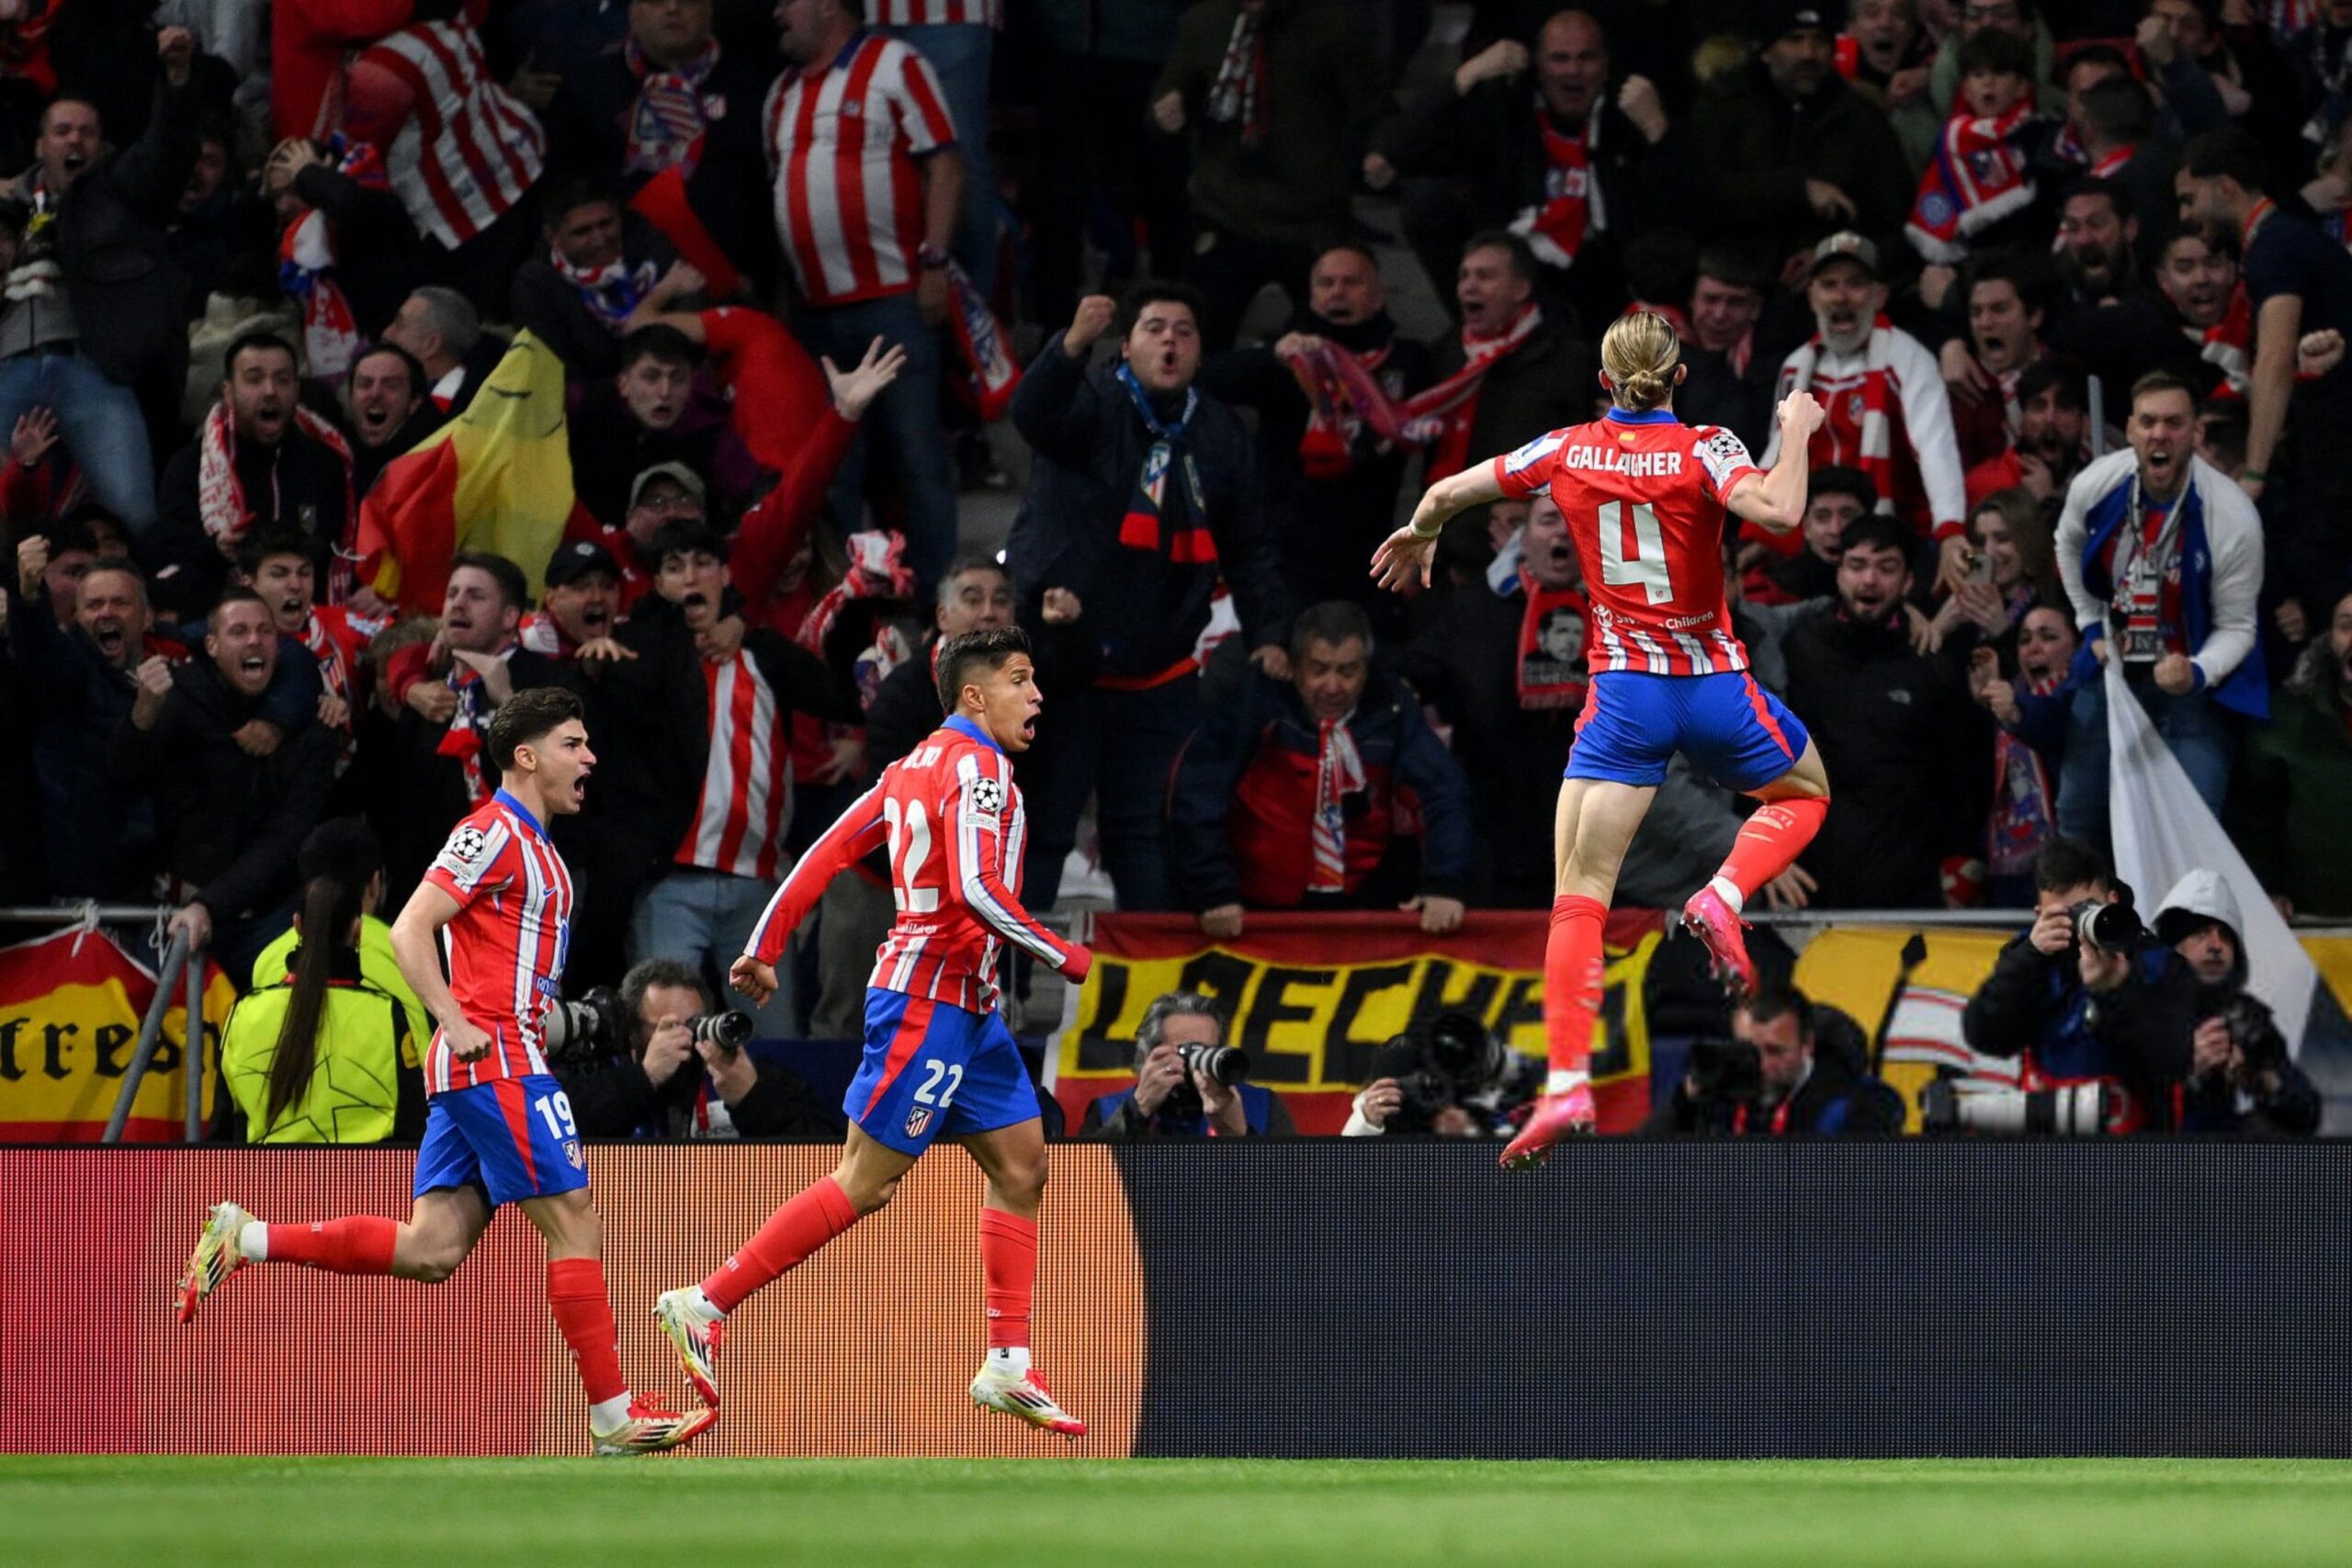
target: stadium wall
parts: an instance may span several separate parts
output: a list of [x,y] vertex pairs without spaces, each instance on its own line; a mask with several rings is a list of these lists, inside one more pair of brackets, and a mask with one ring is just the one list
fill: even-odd
[[[722,1361],[727,1413],[700,1454],[1458,1456],[2352,1455],[2352,1308],[2344,1237],[2352,1233],[2352,1146],[2138,1141],[2075,1144],[1593,1144],[1566,1150],[1539,1176],[1503,1177],[1487,1147],[1398,1143],[1055,1148],[1037,1305],[1039,1362],[1094,1431],[1071,1448],[969,1409],[961,1390],[978,1357],[978,1174],[952,1156],[920,1164],[891,1205],[737,1314]],[[540,1245],[518,1216],[502,1215],[458,1278],[437,1288],[266,1268],[232,1280],[187,1328],[170,1320],[172,1281],[206,1205],[232,1195],[281,1220],[406,1209],[412,1157],[402,1150],[0,1150],[9,1202],[0,1222],[0,1393],[41,1419],[11,1424],[0,1448],[161,1452],[581,1453],[585,1438],[575,1381],[545,1312]],[[706,1271],[786,1194],[831,1166],[830,1147],[592,1146],[625,1366],[641,1388],[681,1389],[645,1310],[656,1292]]]

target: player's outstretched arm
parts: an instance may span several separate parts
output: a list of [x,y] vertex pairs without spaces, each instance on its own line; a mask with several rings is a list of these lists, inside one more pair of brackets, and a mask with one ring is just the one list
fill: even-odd
[[1430,581],[1434,545],[1448,520],[1469,507],[1500,499],[1504,492],[1492,460],[1476,463],[1433,484],[1423,494],[1408,524],[1392,534],[1375,551],[1370,574],[1385,588],[1399,592],[1417,576],[1424,587]]
[[398,967],[412,991],[436,1021],[456,1059],[473,1061],[486,1055],[491,1043],[490,1035],[463,1016],[441,971],[437,941],[439,931],[459,913],[463,906],[450,893],[428,879],[417,887],[390,929],[390,938]]
[[775,894],[753,928],[745,952],[730,967],[729,983],[756,1004],[763,1004],[777,987],[775,969],[793,931],[815,907],[831,880],[886,841],[887,830],[882,809],[883,789],[879,783],[861,795],[808,849]]
[[1785,534],[1799,526],[1804,517],[1809,481],[1809,446],[1812,435],[1823,423],[1826,413],[1809,392],[1802,389],[1792,391],[1780,404],[1777,415],[1779,458],[1767,475],[1748,474],[1738,481],[1724,499],[1725,507],[1736,515],[1775,534]]

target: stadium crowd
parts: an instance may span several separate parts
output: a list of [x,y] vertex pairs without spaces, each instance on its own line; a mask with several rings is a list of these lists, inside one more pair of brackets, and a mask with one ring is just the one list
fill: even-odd
[[[2343,0],[1498,0],[1441,8],[1398,0],[0,0],[0,507],[9,541],[0,694],[0,902],[157,901],[243,986],[295,986],[301,916],[344,971],[401,998],[379,934],[457,820],[487,795],[486,721],[516,689],[576,689],[597,756],[583,812],[555,829],[579,888],[566,988],[622,987],[628,1069],[578,1101],[601,1127],[821,1132],[824,1108],[689,1032],[796,851],[942,717],[926,649],[941,636],[1017,622],[1032,636],[1047,705],[1020,773],[1029,815],[1023,900],[1042,912],[1098,863],[1121,910],[1181,910],[1228,939],[1261,910],[1374,909],[1443,933],[1476,908],[1548,908],[1552,805],[1600,637],[1557,508],[1507,501],[1448,526],[1433,588],[1405,600],[1374,589],[1365,563],[1421,484],[1596,412],[1599,334],[1633,306],[1666,314],[1684,341],[1677,412],[1769,452],[1776,397],[1803,387],[1827,408],[1802,530],[1724,540],[1737,624],[1761,680],[1805,717],[1837,787],[1823,832],[1769,901],[1812,909],[2072,906],[2106,881],[2108,660],[2284,908],[2352,913],[2352,470],[2328,454],[2352,423],[2352,4]],[[2147,939],[2143,1078],[2214,1123],[2310,1127],[2317,1102],[2195,994],[2244,976],[2236,913],[2177,891]],[[760,1033],[847,1039],[892,902],[880,876],[838,878]],[[1746,803],[1677,764],[1622,875],[1622,903],[1672,908],[1724,855]],[[1784,1081],[1768,1101],[1875,1128],[1889,1112],[1799,999],[1774,990],[1732,1020]],[[2042,971],[2067,942],[2045,916],[1970,1014],[1992,1046],[2088,1052],[2114,1018]],[[1143,1131],[1173,1088],[1193,1123],[1267,1131],[1283,1111],[1173,1064],[1176,1035],[1219,1021],[1193,998],[1157,1016],[1110,1133]],[[1400,332],[1389,294],[1432,292],[1453,321],[1432,342]],[[1021,486],[1008,538],[975,532],[975,495]],[[1661,1115],[1686,1131],[1732,1119],[1687,1083]],[[1399,1098],[1388,1077],[1361,1096],[1351,1131],[1378,1133]]]

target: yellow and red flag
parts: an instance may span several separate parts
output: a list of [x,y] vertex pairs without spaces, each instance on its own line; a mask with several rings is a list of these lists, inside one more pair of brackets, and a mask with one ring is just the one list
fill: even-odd
[[500,554],[521,568],[534,597],[541,591],[543,571],[561,538],[575,500],[566,427],[564,367],[551,349],[521,332],[464,413],[388,466],[362,505],[357,539],[360,579],[404,612],[431,614],[438,611],[454,556],[462,549]]

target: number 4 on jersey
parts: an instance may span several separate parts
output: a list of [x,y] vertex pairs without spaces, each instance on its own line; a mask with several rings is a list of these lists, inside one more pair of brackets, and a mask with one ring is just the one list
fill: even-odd
[[[1661,532],[1655,511],[1649,503],[1628,503],[1622,501],[1603,503],[1599,510],[1598,533],[1603,584],[1613,587],[1638,587],[1645,591],[1649,605],[1669,604],[1674,594]],[[1631,534],[1635,554],[1628,558],[1625,548],[1627,533]]]

